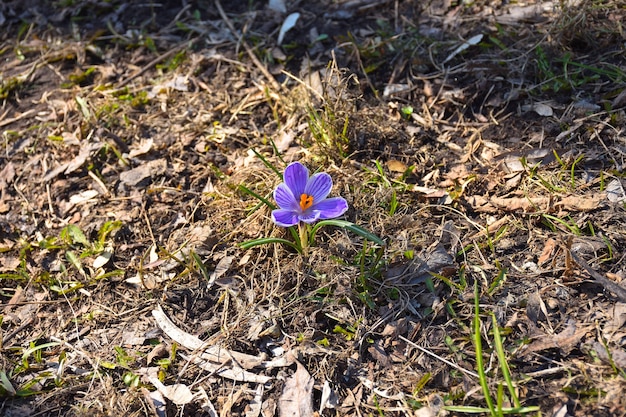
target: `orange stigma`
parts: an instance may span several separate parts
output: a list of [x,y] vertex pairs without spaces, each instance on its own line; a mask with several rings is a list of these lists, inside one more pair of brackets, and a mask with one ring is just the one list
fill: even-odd
[[300,201],[299,205],[303,211],[307,209],[313,205],[313,196],[302,193],[300,197]]

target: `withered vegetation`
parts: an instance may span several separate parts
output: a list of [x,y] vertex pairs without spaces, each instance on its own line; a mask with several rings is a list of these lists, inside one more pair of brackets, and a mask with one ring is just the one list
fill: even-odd
[[[622,1],[578,0],[517,2],[385,0],[131,2],[74,0],[20,1],[0,3],[0,416],[131,416],[438,416],[464,413],[593,416],[625,415],[626,365],[626,227],[624,167],[626,163],[626,10]],[[345,218],[385,240],[382,248],[342,229],[323,228],[306,257],[275,243],[243,251],[238,244],[261,237],[292,237],[271,222],[268,201],[287,163],[297,160],[334,178],[333,194],[345,197],[350,206]]]

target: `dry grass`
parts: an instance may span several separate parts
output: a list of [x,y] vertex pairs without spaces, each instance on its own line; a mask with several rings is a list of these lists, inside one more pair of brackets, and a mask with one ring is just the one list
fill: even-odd
[[[625,363],[624,214],[625,93],[623,7],[617,2],[504,5],[483,1],[449,7],[436,2],[379,3],[372,7],[345,2],[321,4],[288,5],[302,15],[280,48],[274,39],[284,17],[260,4],[210,7],[166,3],[126,9],[123,2],[78,2],[0,5],[8,30],[0,36],[0,125],[3,139],[0,160],[0,414],[8,416],[47,415],[285,415],[296,398],[303,414],[413,416],[511,413],[538,415],[624,415]],[[342,195],[351,205],[344,218],[385,239],[386,246],[377,246],[341,228],[323,228],[306,257],[288,247],[273,244],[242,251],[238,245],[250,239],[292,236],[271,223],[270,210],[254,194],[270,201],[281,170],[294,159],[334,177],[333,195]]]

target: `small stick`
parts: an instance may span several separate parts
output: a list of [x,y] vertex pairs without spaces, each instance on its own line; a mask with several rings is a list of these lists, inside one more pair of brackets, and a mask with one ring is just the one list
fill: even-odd
[[570,250],[569,252],[573,260],[587,272],[595,281],[603,286],[607,289],[615,294],[622,302],[626,302],[626,289],[622,287],[616,283],[610,280],[594,270],[583,260],[578,257]]
[[[21,114],[20,115],[13,118],[2,120],[0,122],[0,127],[3,127],[13,123],[20,120],[21,119],[29,116],[36,112],[34,109],[30,109]],[[9,112],[7,111],[6,113],[1,116],[3,117]]]
[[424,348],[406,338],[402,336],[398,336],[398,338],[404,341],[409,344],[413,347],[437,359],[458,370],[471,376],[478,378],[478,374],[474,373],[474,372],[461,367],[458,365]]

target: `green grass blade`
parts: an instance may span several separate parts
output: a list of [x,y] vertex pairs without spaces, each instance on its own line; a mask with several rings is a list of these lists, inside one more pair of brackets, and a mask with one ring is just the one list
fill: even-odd
[[[269,207],[271,210],[275,210],[277,207],[267,199],[259,195],[245,186],[243,185],[239,185],[239,190],[256,198]],[[288,229],[298,247],[301,247],[298,234],[294,227],[289,227]],[[261,206],[256,206],[251,212],[255,211]]]
[[491,313],[494,337],[494,341],[496,352],[502,373],[510,394],[512,400],[515,407],[519,408],[521,405],[519,399],[516,394],[515,389],[513,385],[507,360],[504,350],[501,334],[499,329],[495,315]]
[[330,219],[321,221],[316,224],[311,231],[310,238],[311,244],[318,229],[324,226],[334,226],[344,228],[360,236],[381,246],[385,246],[385,242],[377,236],[368,231],[367,230],[348,221],[342,220],[338,220]]
[[481,322],[479,315],[480,308],[479,307],[479,297],[478,280],[476,280],[474,284],[475,307],[474,326],[473,338],[475,346],[476,356],[476,370],[479,376],[479,380],[490,414],[493,416],[497,416],[489,390],[487,378],[485,372],[482,353],[482,343],[480,330]]
[[562,225],[566,228],[573,234],[577,236],[581,236],[582,233],[576,224],[571,224],[562,219],[558,218],[558,217],[547,214],[542,214],[543,218],[549,220],[547,221],[558,223]]
[[[455,412],[459,413],[476,414],[481,414],[488,413],[491,411],[487,408],[471,406],[444,406],[443,409],[447,411]],[[530,413],[539,412],[540,408],[537,406],[527,406],[529,407],[502,408],[501,412],[505,415],[512,414],[526,414]]]
[[238,246],[245,250],[258,246],[267,244],[278,243],[287,245],[293,248],[300,253],[302,253],[302,249],[296,245],[296,244],[285,239],[277,238],[269,237],[271,238],[261,238],[247,241],[239,244]]
[[201,273],[201,274],[205,279],[208,282],[210,279],[210,274],[206,268],[206,267],[202,261],[199,256],[195,251],[191,251],[191,255]]
[[262,155],[257,151],[253,148],[252,150],[255,155],[256,156],[270,169],[276,173],[282,181],[283,179],[283,174],[270,162]]
[[497,389],[496,402],[497,404],[496,409],[498,417],[503,417],[503,414],[502,409],[503,411],[504,397],[503,387],[502,383],[498,383]]
[[276,155],[280,160],[283,164],[287,165],[286,161],[282,158],[282,156],[273,139],[270,139],[269,141],[271,145],[273,150]]
[[472,414],[479,414],[488,413],[489,409],[487,408],[471,406],[445,406],[442,408],[448,411]]
[[23,360],[27,359],[30,355],[37,351],[47,349],[47,348],[59,346],[62,343],[58,342],[50,342],[39,345],[38,345],[31,347],[23,352],[22,357]]
[[239,185],[238,188],[239,190],[256,198],[273,210],[276,209],[276,206],[268,200],[243,185]]
[[16,391],[12,384],[11,383],[5,371],[4,370],[0,370],[0,388],[1,388],[7,393],[12,396],[16,395]]
[[443,282],[450,288],[455,288],[461,292],[465,289],[460,285],[454,282],[450,279],[444,276],[431,271],[427,271],[432,277],[437,279]]

